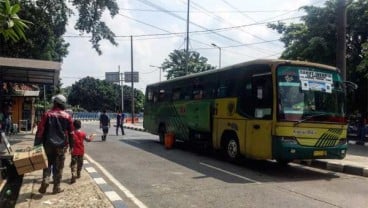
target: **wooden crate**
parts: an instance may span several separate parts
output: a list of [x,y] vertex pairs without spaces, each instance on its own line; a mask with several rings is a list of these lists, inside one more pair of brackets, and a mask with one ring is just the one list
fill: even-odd
[[36,147],[17,150],[14,154],[13,158],[13,162],[19,175],[20,175],[42,169],[47,168],[47,159],[43,146],[36,146]]

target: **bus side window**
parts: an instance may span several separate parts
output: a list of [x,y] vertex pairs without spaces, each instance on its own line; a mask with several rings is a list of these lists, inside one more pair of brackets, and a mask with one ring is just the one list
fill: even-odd
[[197,85],[193,87],[192,96],[193,94],[193,99],[198,100],[198,99],[202,99],[203,97],[203,87],[199,85]]
[[253,92],[252,84],[250,80],[249,80],[245,82],[240,89],[239,100],[239,110],[244,114],[247,116],[254,117],[254,100],[252,90]]
[[152,102],[153,98],[153,94],[152,90],[148,90],[147,96],[147,100],[150,102]]
[[157,103],[158,101],[158,96],[159,95],[155,94],[153,96],[153,103]]
[[163,89],[162,88],[159,92],[159,102],[165,101],[165,99],[166,91]]
[[217,90],[217,96],[218,98],[222,98],[226,96],[227,92],[227,87],[225,86],[220,86]]
[[174,101],[181,99],[180,98],[181,93],[180,88],[176,88],[173,90],[172,99]]
[[262,76],[256,76],[252,78],[252,85],[255,86],[253,90],[254,109],[254,114],[255,118],[267,119],[271,119],[272,117],[272,102],[273,98],[272,89],[272,80],[271,75],[264,75]]

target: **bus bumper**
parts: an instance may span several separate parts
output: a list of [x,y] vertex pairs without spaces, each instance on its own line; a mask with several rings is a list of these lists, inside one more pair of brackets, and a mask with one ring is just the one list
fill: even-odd
[[332,147],[322,147],[324,148],[314,147],[302,146],[298,144],[290,143],[285,143],[278,139],[274,139],[273,144],[273,158],[277,160],[282,160],[287,161],[303,159],[341,159],[345,158],[347,149],[347,144],[340,144],[336,146]]

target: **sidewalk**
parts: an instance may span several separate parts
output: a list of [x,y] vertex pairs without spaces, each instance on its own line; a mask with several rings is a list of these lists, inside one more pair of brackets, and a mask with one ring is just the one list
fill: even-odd
[[346,156],[343,160],[330,160],[328,159],[322,160],[302,161],[301,163],[315,167],[330,170],[336,172],[342,172],[348,174],[357,175],[361,176],[368,177],[368,144],[362,145],[357,145],[355,141],[351,141],[348,145],[348,148]]
[[[37,192],[40,186],[42,174],[41,170],[30,173],[24,174],[23,182],[19,194],[16,205],[17,208],[28,208],[51,207],[98,207],[102,208],[107,207],[121,207],[112,202],[111,202],[94,180],[86,170],[87,166],[85,164],[80,180],[79,178],[75,184],[68,184],[71,177],[69,165],[70,161],[70,155],[67,153],[61,186],[64,192],[55,195],[51,194],[52,190],[52,185],[50,185],[46,193],[42,195]],[[304,164],[309,163],[311,166],[330,170],[340,172],[368,177],[368,146],[349,144],[347,155],[344,160],[318,160],[302,162]],[[14,150],[27,147],[33,145],[34,134],[29,133],[21,133],[15,136],[10,137],[9,139],[13,149]],[[125,123],[123,127],[139,131],[144,131],[141,123]]]
[[[105,194],[101,190],[85,169],[82,170],[81,178],[77,180],[77,182],[73,184],[69,183],[71,175],[69,164],[70,164],[70,154],[67,153],[65,164],[63,171],[63,176],[61,184],[61,188],[65,191],[55,195],[52,194],[52,183],[48,188],[46,194],[40,194],[38,190],[40,186],[42,178],[42,170],[35,171],[30,173],[24,174],[22,185],[20,189],[18,198],[16,204],[16,208],[28,208],[51,207],[96,207],[107,208],[114,207]],[[34,135],[29,132],[22,132],[9,138],[8,138],[14,152],[17,149],[25,148],[29,146],[33,146]]]

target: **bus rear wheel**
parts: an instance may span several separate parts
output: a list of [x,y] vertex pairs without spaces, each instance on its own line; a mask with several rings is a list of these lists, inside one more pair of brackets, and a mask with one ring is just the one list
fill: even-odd
[[235,161],[239,158],[240,154],[239,145],[238,140],[235,138],[230,138],[229,140],[228,138],[225,144],[224,149],[225,157],[230,161]]

